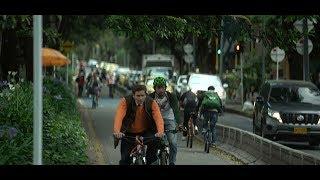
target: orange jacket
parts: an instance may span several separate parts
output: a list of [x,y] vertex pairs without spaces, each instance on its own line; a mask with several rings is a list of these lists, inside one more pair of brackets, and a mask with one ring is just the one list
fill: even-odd
[[[146,113],[143,106],[137,106],[136,114],[135,119],[132,125],[129,129],[130,134],[131,133],[140,133],[148,129],[147,125],[146,114]],[[115,133],[119,133],[122,125],[123,120],[126,114],[127,108],[127,106],[125,98],[121,98],[120,102],[117,109],[114,120],[114,131]],[[151,108],[152,110],[152,116],[155,121],[158,133],[163,133],[164,131],[164,122],[158,105],[153,99]]]

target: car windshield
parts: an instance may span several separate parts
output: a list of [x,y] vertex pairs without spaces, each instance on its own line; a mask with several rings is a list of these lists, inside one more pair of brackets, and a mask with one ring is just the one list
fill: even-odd
[[320,92],[317,88],[311,87],[273,87],[271,91],[270,98],[270,102],[275,103],[306,103],[316,105],[320,105]]

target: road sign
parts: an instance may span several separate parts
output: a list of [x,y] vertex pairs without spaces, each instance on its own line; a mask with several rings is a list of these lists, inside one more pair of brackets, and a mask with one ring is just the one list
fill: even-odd
[[277,73],[276,78],[278,81],[279,75],[279,62],[283,61],[283,60],[285,57],[285,51],[279,48],[280,47],[276,47],[272,49],[270,55],[272,60],[277,63]]
[[270,54],[271,58],[274,62],[279,62],[283,61],[283,60],[285,57],[285,51],[279,48],[280,47],[276,47],[272,49]]
[[[301,38],[296,44],[296,49],[299,54],[302,55],[304,54],[304,38]],[[308,41],[308,54],[310,54],[313,49],[313,44],[311,40],[309,38]]]
[[189,64],[193,63],[194,61],[194,56],[191,54],[187,54],[189,55],[185,55],[184,58],[185,62]]
[[[303,19],[299,20],[297,20],[294,24],[294,25],[299,32],[302,33],[303,33]],[[313,22],[314,24],[315,20],[312,20],[312,21],[308,19],[307,22],[308,28],[308,32],[312,30],[314,27]]]
[[183,48],[185,52],[185,53],[190,54],[193,52],[193,46],[190,44],[186,44]]
[[67,52],[68,52],[73,48],[73,44],[69,41],[67,41],[63,43],[63,50]]

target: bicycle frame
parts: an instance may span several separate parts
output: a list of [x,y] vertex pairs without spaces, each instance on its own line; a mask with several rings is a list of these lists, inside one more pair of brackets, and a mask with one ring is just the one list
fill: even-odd
[[207,120],[208,125],[207,128],[207,129],[204,135],[205,147],[205,152],[209,153],[209,151],[212,141],[212,133],[210,125],[210,120]]
[[134,141],[135,145],[135,146],[130,152],[130,156],[132,159],[132,165],[146,165],[146,159],[147,145],[145,145],[145,143],[147,140],[148,139],[153,140],[157,137],[153,136],[152,137],[134,136],[136,137],[128,136],[123,137],[123,138],[129,141]]

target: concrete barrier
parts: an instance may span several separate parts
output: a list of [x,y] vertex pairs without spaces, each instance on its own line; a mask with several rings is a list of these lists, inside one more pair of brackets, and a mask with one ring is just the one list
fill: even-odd
[[[216,127],[216,133],[218,142],[228,144],[247,153],[260,160],[268,164],[273,165],[320,165],[320,158],[310,154],[305,153],[301,151],[293,149],[288,147],[272,141],[247,131],[242,130],[238,128],[223,125],[218,123]],[[121,86],[117,86],[117,90],[119,91],[122,96],[128,94],[129,92],[126,88]]]

